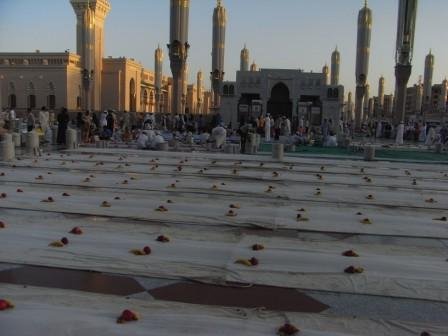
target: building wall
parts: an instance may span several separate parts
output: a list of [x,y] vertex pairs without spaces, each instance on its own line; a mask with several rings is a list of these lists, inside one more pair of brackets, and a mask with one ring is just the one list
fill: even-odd
[[39,109],[43,106],[48,106],[50,94],[55,96],[55,104],[54,109],[59,109],[64,106],[72,110],[78,110],[77,103],[77,99],[81,82],[81,70],[79,66],[79,56],[68,53],[37,53],[0,53],[0,91],[2,107],[4,109],[8,107],[9,99],[8,98],[10,94],[16,94],[16,112],[25,111],[29,106],[29,96],[35,95],[35,109]]

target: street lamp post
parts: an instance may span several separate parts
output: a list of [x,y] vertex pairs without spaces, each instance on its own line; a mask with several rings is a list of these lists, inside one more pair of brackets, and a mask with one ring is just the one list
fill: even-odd
[[85,111],[90,110],[90,92],[91,82],[93,81],[94,75],[94,70],[89,70],[84,68],[81,73],[82,73],[82,77],[84,89],[85,91]]

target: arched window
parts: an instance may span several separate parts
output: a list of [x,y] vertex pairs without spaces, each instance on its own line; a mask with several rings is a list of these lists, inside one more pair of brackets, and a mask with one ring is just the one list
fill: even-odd
[[143,103],[143,108],[144,112],[149,112],[147,111],[148,99],[148,91],[145,89],[143,92],[143,99],[142,97]]
[[223,95],[228,95],[229,93],[229,89],[227,85],[224,85],[223,88]]
[[8,104],[10,109],[15,109],[17,105],[17,101],[16,96],[15,94],[10,94],[8,97]]
[[230,85],[229,88],[229,95],[232,95],[232,97],[235,93],[235,89],[234,85]]
[[78,110],[82,108],[81,107],[82,101],[80,96],[77,96],[76,101],[76,105]]
[[150,111],[150,112],[154,112],[155,100],[155,98],[154,91],[150,91],[149,99]]
[[27,107],[31,109],[34,109],[36,106],[36,96],[33,94],[32,94],[28,96]]
[[47,96],[47,105],[49,109],[55,109],[56,105],[56,96],[53,94]]
[[333,96],[334,98],[338,98],[339,96],[339,90],[340,89],[336,88],[333,90]]

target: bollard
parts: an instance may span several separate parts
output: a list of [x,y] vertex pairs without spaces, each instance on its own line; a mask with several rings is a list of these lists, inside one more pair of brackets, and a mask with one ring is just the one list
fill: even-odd
[[0,160],[3,161],[10,161],[15,159],[15,149],[11,134],[5,134],[3,138],[4,139],[0,144]]
[[225,145],[224,146],[224,152],[228,154],[234,154],[234,146],[231,144],[227,144]]
[[274,143],[272,146],[272,158],[277,159],[275,160],[283,161],[284,155],[284,145],[281,143]]
[[186,140],[186,144],[191,146],[192,145],[194,144],[194,139],[192,134],[190,132],[188,135],[187,133]]
[[255,154],[256,152],[256,134],[250,132],[247,138],[245,149],[245,154]]
[[375,147],[373,146],[365,146],[364,149],[364,160],[367,161],[373,161],[375,158]]
[[39,138],[38,134],[34,131],[33,131],[26,133],[26,149],[27,153],[31,154],[36,156],[39,155]]
[[156,146],[156,150],[161,151],[167,151],[169,150],[169,146],[168,142],[164,142],[162,143],[157,143]]
[[67,149],[74,149],[78,148],[78,135],[76,130],[72,129],[67,129],[66,136],[66,143]]
[[50,128],[52,129],[52,139],[51,144],[53,145],[57,145],[58,143],[58,127],[54,127]]
[[21,135],[18,133],[13,133],[12,136],[12,141],[15,147],[20,147],[21,145]]

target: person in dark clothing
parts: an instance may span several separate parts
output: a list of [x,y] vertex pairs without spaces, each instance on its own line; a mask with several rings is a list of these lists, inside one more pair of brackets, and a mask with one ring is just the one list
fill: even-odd
[[108,128],[108,126],[104,126],[102,132],[100,134],[100,139],[103,140],[110,140],[113,134],[111,130],[111,129]]
[[58,124],[57,143],[60,144],[65,144],[66,142],[66,134],[67,128],[69,121],[69,117],[68,112],[66,108],[62,108],[60,112],[57,117]]
[[112,135],[115,127],[115,121],[113,116],[111,112],[109,112],[106,119],[107,121],[107,128],[111,131]]
[[83,120],[83,116],[82,112],[78,112],[76,118],[76,126],[78,129],[82,129],[84,123]]
[[99,132],[100,130],[100,125],[99,120],[96,114],[94,113],[92,113],[92,123],[94,127],[92,127],[94,130],[94,132]]
[[243,154],[246,153],[246,146],[248,138],[249,132],[250,132],[252,128],[250,123],[245,123],[239,128],[238,132],[240,136],[241,141],[240,139],[241,148],[240,152]]
[[31,109],[29,107],[27,110],[27,131],[30,132],[34,130],[35,126],[35,118],[33,113]]

